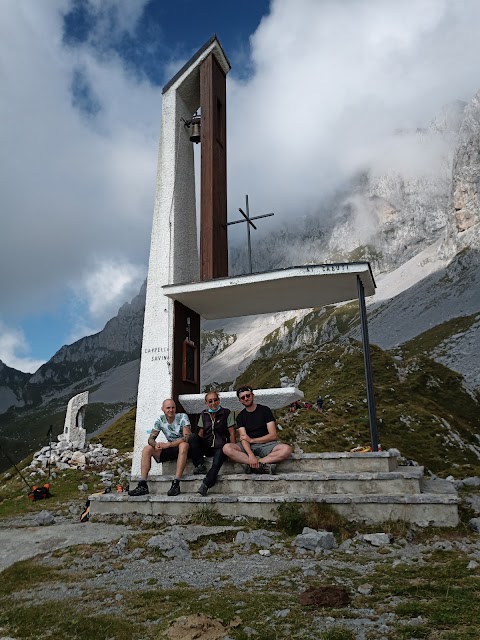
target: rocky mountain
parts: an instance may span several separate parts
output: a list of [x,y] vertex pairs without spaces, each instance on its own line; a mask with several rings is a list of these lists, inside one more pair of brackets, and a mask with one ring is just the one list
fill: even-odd
[[[480,111],[477,95],[469,105],[459,101],[445,107],[432,121],[427,129],[395,132],[388,142],[388,149],[379,151],[375,164],[353,177],[313,214],[306,216],[299,212],[291,211],[291,222],[267,235],[255,237],[254,270],[262,271],[298,264],[319,263],[331,261],[369,260],[376,274],[393,270],[439,239],[445,239],[467,228],[462,224],[456,224],[457,215],[452,216],[452,206],[458,207],[460,203],[452,204],[452,183],[454,198],[456,192],[469,193],[476,188],[473,149],[478,149],[478,119]],[[234,274],[247,272],[246,254],[240,248],[232,250],[231,269]],[[478,218],[479,201],[469,200],[472,226]]]
[[60,389],[81,381],[85,385],[94,383],[104,373],[140,357],[145,301],[146,281],[139,293],[131,302],[123,305],[115,318],[111,319],[99,333],[81,339],[70,345],[63,346],[52,358],[33,374],[29,381],[29,386],[43,389],[42,397],[57,393],[54,389]]
[[24,388],[31,376],[31,374],[21,372],[6,365],[0,360],[0,413],[4,412],[11,406],[23,406],[25,403],[23,393]]
[[[371,342],[401,359],[403,350],[417,351],[463,376],[464,386],[476,399],[479,387],[480,263],[480,93],[468,105],[459,102],[444,108],[427,129],[395,132],[375,162],[350,180],[314,214],[307,216],[292,211],[292,222],[264,237],[255,237],[254,269],[260,271],[301,264],[337,261],[370,260],[378,286],[376,295],[369,302]],[[63,347],[33,375],[23,374],[0,364],[0,435],[10,438],[17,451],[26,447],[25,427],[42,433],[45,426],[53,422],[58,433],[61,429],[68,398],[82,390],[91,391],[87,427],[91,432],[136,402],[145,295],[145,284],[136,298],[123,306],[101,332]],[[202,383],[231,387],[258,358],[270,358],[277,354],[297,353],[294,380],[307,380],[309,374],[301,359],[302,348],[320,349],[335,341],[358,340],[357,306],[352,303],[343,306],[205,323],[203,327]],[[231,273],[246,272],[246,251],[234,247],[231,251]]]
[[[116,317],[107,322],[103,330],[94,335],[83,338],[70,345],[65,345],[46,363],[31,376],[0,364],[0,436],[11,457],[21,459],[36,447],[46,444],[46,433],[52,424],[54,438],[63,431],[66,407],[69,399],[82,391],[90,390],[88,415],[85,423],[88,433],[94,433],[103,425],[107,425],[116,417],[131,407],[135,402],[137,393],[145,300],[146,282],[135,299],[121,307]],[[0,457],[0,470],[9,465]]]

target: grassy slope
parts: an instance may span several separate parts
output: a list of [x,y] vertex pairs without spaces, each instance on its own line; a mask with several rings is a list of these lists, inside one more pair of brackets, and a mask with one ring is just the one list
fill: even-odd
[[440,325],[438,325],[428,330],[404,344],[401,348],[402,353],[410,357],[420,353],[430,353],[444,341],[456,334],[460,334],[468,330],[480,316],[478,313],[467,316],[463,316],[452,319]]
[[[405,456],[425,465],[434,473],[462,475],[480,471],[480,464],[472,446],[480,450],[480,441],[476,432],[478,424],[478,403],[463,389],[461,376],[424,356],[409,358],[397,363],[392,355],[372,346],[372,360],[378,420],[379,437],[384,449],[395,446]],[[352,341],[343,344],[328,344],[321,348],[311,347],[254,361],[238,380],[237,384],[249,383],[258,388],[279,386],[281,376],[295,377],[301,365],[308,369],[308,374],[299,386],[305,392],[305,398],[314,402],[318,393],[325,397],[324,412],[301,410],[298,416],[279,411],[277,417],[282,428],[282,438],[291,443],[297,442],[306,451],[347,450],[356,445],[370,443],[362,351],[358,343]]]
[[121,454],[133,450],[133,445],[136,414],[136,405],[117,420],[107,429],[101,435],[91,438],[90,443],[101,442],[105,447],[118,449]]

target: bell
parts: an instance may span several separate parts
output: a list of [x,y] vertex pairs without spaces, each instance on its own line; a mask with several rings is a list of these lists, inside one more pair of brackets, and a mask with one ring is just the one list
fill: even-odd
[[194,143],[200,143],[201,120],[200,116],[194,116],[191,121],[191,126],[192,128],[190,137],[190,141]]

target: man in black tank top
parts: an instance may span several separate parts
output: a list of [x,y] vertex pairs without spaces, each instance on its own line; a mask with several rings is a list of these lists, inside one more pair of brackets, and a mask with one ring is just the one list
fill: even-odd
[[237,424],[240,443],[228,443],[223,448],[223,452],[233,461],[243,464],[246,472],[261,473],[274,473],[276,464],[290,457],[292,449],[289,445],[281,443],[277,440],[277,432],[275,420],[272,412],[269,407],[255,403],[253,389],[249,386],[242,386],[237,391],[237,396],[244,407],[237,417]]

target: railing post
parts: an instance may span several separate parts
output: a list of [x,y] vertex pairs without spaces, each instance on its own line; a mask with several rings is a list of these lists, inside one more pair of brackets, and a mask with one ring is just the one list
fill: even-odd
[[366,311],[364,288],[360,277],[357,274],[357,286],[361,325],[361,330],[363,350],[368,410],[372,451],[378,451],[378,434],[376,410],[371,363],[368,331]]

